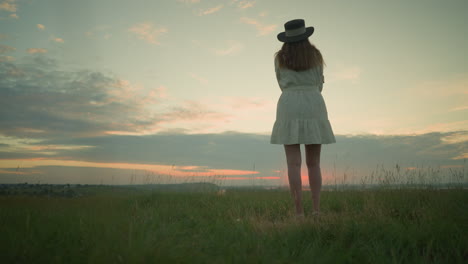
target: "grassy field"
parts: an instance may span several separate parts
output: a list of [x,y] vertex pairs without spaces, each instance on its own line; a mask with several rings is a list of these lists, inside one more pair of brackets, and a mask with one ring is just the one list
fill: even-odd
[[[0,195],[0,246],[2,263],[462,263],[468,259],[468,191],[463,189],[441,190],[372,190],[322,191],[322,216],[315,217],[308,215],[304,220],[296,220],[293,214],[291,199],[287,190],[228,190],[222,195],[215,192],[170,192],[104,187],[82,196],[70,198],[21,195]],[[304,192],[305,210],[311,210],[310,193]]]

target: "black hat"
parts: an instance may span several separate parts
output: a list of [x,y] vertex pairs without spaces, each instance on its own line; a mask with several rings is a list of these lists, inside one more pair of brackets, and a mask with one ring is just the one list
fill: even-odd
[[284,24],[285,30],[285,32],[282,32],[277,35],[278,40],[282,42],[294,42],[305,39],[312,35],[314,31],[314,27],[305,27],[305,23],[303,19],[294,19]]

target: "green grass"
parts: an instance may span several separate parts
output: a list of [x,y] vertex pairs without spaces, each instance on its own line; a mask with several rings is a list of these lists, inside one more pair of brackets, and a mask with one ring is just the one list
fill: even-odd
[[[140,191],[110,188],[76,198],[17,196],[0,196],[0,248],[2,263],[343,263],[462,263],[468,259],[468,191],[460,189],[454,190],[406,190],[322,191],[322,215],[318,217],[306,216],[305,220],[296,220],[293,215],[292,204],[288,191],[244,190],[228,190],[225,195],[218,195],[214,192],[197,193]],[[310,192],[304,192],[305,210],[311,211]]]

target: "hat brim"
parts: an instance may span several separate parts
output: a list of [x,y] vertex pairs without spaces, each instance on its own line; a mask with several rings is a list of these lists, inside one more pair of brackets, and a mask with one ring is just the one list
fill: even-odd
[[314,31],[314,27],[307,27],[306,30],[306,32],[300,35],[289,37],[288,35],[287,37],[285,32],[282,32],[277,35],[277,39],[282,42],[296,42],[307,38],[311,36],[312,35]]

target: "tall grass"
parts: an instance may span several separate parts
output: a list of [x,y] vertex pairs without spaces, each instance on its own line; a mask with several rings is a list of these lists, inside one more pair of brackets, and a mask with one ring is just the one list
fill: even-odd
[[[310,214],[312,207],[309,190],[303,194],[306,219],[296,219],[293,212],[293,204],[288,190],[232,189],[222,186],[225,191],[179,192],[111,186],[91,186],[77,188],[84,195],[72,198],[50,196],[12,195],[0,196],[0,258],[5,263],[231,263],[464,263],[468,257],[468,190],[464,188],[465,170],[454,171],[453,179],[458,179],[441,189],[437,181],[415,181],[421,179],[433,179],[439,175],[437,170],[429,170],[429,174],[421,176],[422,170],[403,170],[397,166],[392,170],[380,169],[354,189],[348,183],[326,186],[321,198],[322,215],[315,217]],[[151,175],[147,177],[146,183],[158,183],[157,179]],[[206,183],[220,178],[207,179]],[[134,176],[132,182],[140,183]]]
[[[215,192],[190,193],[159,192],[104,188],[100,192],[72,199],[56,197],[5,196],[0,198],[0,240],[1,256],[4,263],[104,263],[174,263],[253,263],[308,263],[312,261],[332,263],[343,262],[382,263],[462,263],[468,256],[468,243],[466,234],[468,219],[467,211],[468,197],[466,190],[382,190],[326,192],[322,194],[322,215],[318,217],[309,216],[302,220],[295,219],[292,213],[289,192],[282,190],[236,190],[220,195]],[[305,211],[311,211],[310,199],[305,199]]]

